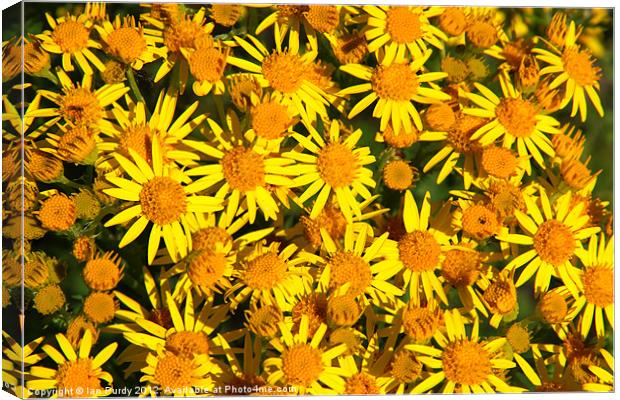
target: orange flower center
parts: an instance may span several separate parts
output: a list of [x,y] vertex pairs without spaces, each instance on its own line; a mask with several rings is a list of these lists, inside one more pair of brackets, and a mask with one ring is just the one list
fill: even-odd
[[60,309],[66,302],[66,298],[63,291],[57,284],[50,284],[37,292],[33,300],[34,306],[37,311],[44,315],[49,315],[54,313]]
[[62,98],[59,107],[59,113],[67,120],[76,125],[93,125],[100,120],[103,115],[103,111],[98,99],[88,88],[77,87],[76,88],[68,89]]
[[194,355],[208,355],[210,346],[209,345],[208,339],[205,333],[200,331],[196,332],[186,331],[178,331],[180,332],[175,332],[166,338],[165,348],[170,351],[179,356],[189,358],[191,359]]
[[193,375],[194,365],[191,359],[169,352],[160,357],[155,368],[154,374],[154,378],[158,385],[168,392],[172,392],[176,390],[186,390],[190,388],[193,380]]
[[304,230],[304,234],[306,238],[312,245],[317,247],[321,245],[323,240],[320,233],[320,229],[325,229],[329,234],[332,239],[337,240],[343,238],[346,230],[347,223],[345,217],[339,209],[330,204],[326,204],[326,205],[320,214],[314,220],[302,215],[300,219]]
[[282,313],[276,306],[270,305],[266,305],[254,310],[248,314],[248,329],[258,335],[269,338],[274,336],[279,332],[278,325],[283,319]]
[[490,175],[498,178],[505,179],[511,176],[515,173],[519,163],[515,154],[509,149],[501,147],[490,146],[484,149],[482,153],[481,163],[485,172]]
[[232,188],[244,192],[255,190],[256,188],[265,186],[265,166],[263,157],[259,154],[250,149],[240,146],[228,151],[221,160],[224,176]]
[[390,100],[401,102],[410,101],[413,96],[417,93],[419,85],[419,81],[416,73],[406,64],[392,64],[387,66],[381,65],[375,68],[371,78],[371,82],[373,90],[380,98]]
[[525,211],[526,207],[522,192],[518,187],[505,182],[493,182],[486,193],[489,198],[492,209],[502,218],[514,215],[514,210]]
[[464,385],[478,385],[486,381],[488,376],[492,374],[492,366],[490,356],[487,350],[481,344],[468,339],[464,339],[451,343],[444,349],[442,358],[443,366],[443,370],[447,379],[457,384]]
[[194,78],[198,81],[205,81],[211,83],[216,83],[222,77],[226,64],[226,55],[219,50],[213,47],[202,47],[192,53],[188,60],[190,71]]
[[334,5],[309,5],[308,11],[304,12],[305,18],[312,27],[319,32],[328,33],[333,31],[338,26],[339,20],[339,15],[338,8]]
[[464,114],[459,114],[456,121],[448,131],[447,140],[450,145],[458,152],[464,154],[475,152],[480,148],[479,143],[471,140],[471,136],[482,126],[487,122],[481,118]]
[[418,140],[419,133],[416,128],[412,126],[412,129],[410,133],[408,133],[402,130],[397,134],[394,133],[392,126],[388,124],[385,131],[382,133],[384,139],[386,143],[393,147],[401,149],[402,148],[406,148],[417,142]]
[[463,231],[468,235],[478,240],[483,240],[492,236],[498,232],[500,228],[500,224],[495,213],[484,205],[473,205],[464,210],[463,209],[462,223]]
[[543,319],[546,323],[553,324],[562,322],[568,313],[568,306],[563,296],[556,292],[547,292],[542,298],[538,306]]
[[501,100],[495,111],[498,120],[510,135],[519,138],[523,138],[530,137],[536,129],[537,123],[537,111],[533,103],[527,100],[519,99],[506,98]]
[[331,142],[320,151],[317,162],[318,171],[322,179],[333,188],[338,188],[348,186],[352,184],[356,177],[358,164],[357,156],[344,144],[336,142]]
[[534,247],[538,254],[542,260],[555,266],[558,266],[570,259],[574,252],[575,246],[575,239],[569,227],[557,220],[549,220],[540,225],[534,237]]
[[513,324],[506,333],[506,337],[510,345],[515,352],[520,354],[526,352],[530,347],[530,335],[528,330],[524,326],[517,324]]
[[305,79],[305,75],[307,70],[306,64],[302,61],[300,56],[296,54],[286,53],[274,53],[263,59],[262,72],[264,76],[269,82],[270,86],[283,93],[293,93],[300,89]]
[[276,101],[266,101],[258,104],[251,109],[252,127],[257,136],[267,139],[278,139],[286,136],[287,130],[292,124],[292,120],[289,116],[288,111],[288,107],[279,103]]
[[228,262],[224,253],[218,252],[213,252],[206,250],[199,250],[196,254],[191,257],[188,267],[188,276],[193,283],[203,289],[215,289],[217,283],[224,275]]
[[86,359],[79,358],[72,361],[67,361],[58,367],[56,375],[56,388],[63,393],[63,397],[93,397],[93,393],[104,392],[96,372],[92,365],[92,361],[90,358]]
[[286,262],[279,257],[275,252],[268,252],[257,257],[249,262],[244,273],[243,279],[247,286],[255,290],[267,290],[272,288],[279,284],[285,277],[288,269]]
[[402,160],[395,160],[387,163],[383,170],[383,180],[388,188],[401,191],[405,190],[413,184],[415,176],[413,168],[406,162]]
[[84,314],[92,321],[97,324],[107,323],[113,319],[118,306],[112,294],[101,292],[92,292],[84,301]]
[[488,303],[491,312],[503,315],[513,312],[517,304],[516,288],[512,280],[504,277],[499,277],[497,280],[493,281],[485,291],[483,295],[484,300]]
[[565,72],[580,86],[589,86],[595,84],[600,78],[600,68],[594,66],[590,53],[586,50],[580,50],[578,46],[570,46],[565,49],[562,55],[562,60]]
[[431,271],[435,269],[439,263],[441,248],[434,236],[430,233],[425,231],[414,231],[407,234],[399,240],[398,245],[400,260],[403,262],[404,266],[414,272],[418,272]]
[[74,53],[86,48],[88,43],[90,32],[83,23],[71,20],[67,20],[57,25],[52,32],[52,38],[55,43],[59,45],[63,53]]
[[114,289],[120,280],[122,275],[122,271],[120,267],[120,258],[112,252],[109,252],[100,257],[89,260],[86,264],[83,270],[84,281],[90,288],[101,291],[105,291]]
[[147,49],[147,44],[141,31],[132,27],[121,27],[110,33],[107,39],[107,44],[111,53],[126,63],[131,63],[140,57]]
[[362,372],[355,374],[348,378],[345,383],[345,394],[352,394],[356,395],[367,394],[379,394],[379,387],[375,378],[367,373]]
[[463,33],[467,26],[467,16],[461,8],[457,7],[447,7],[444,11],[439,17],[439,27],[446,33],[451,36],[457,36]]
[[441,273],[448,283],[455,287],[465,287],[473,285],[479,277],[481,264],[480,259],[480,254],[476,251],[468,251],[456,249],[453,249],[446,252],[442,264]]
[[456,121],[456,116],[453,110],[448,104],[444,103],[437,103],[431,105],[426,111],[424,115],[426,122],[430,129],[438,131],[447,131],[453,126]]
[[164,43],[170,52],[178,52],[182,48],[196,49],[209,42],[209,35],[204,31],[203,26],[189,19],[185,19],[179,22],[174,23],[165,30],[163,35],[164,39]]
[[393,41],[400,44],[406,44],[422,38],[424,34],[422,27],[421,16],[419,12],[414,12],[408,7],[391,6],[387,12],[386,25],[387,32],[389,33]]
[[330,273],[330,285],[333,289],[341,287],[347,283],[351,283],[347,293],[354,296],[362,294],[365,289],[369,287],[372,281],[372,275],[370,265],[361,257],[350,252],[338,252],[329,259]]
[[312,347],[308,344],[296,344],[282,354],[282,368],[287,384],[295,385],[299,386],[306,387],[317,381],[324,369],[321,351]]
[[474,21],[467,29],[466,35],[468,40],[476,47],[485,49],[490,47],[496,43],[498,39],[498,35],[497,30],[490,22],[484,21]]
[[233,239],[224,228],[216,227],[211,227],[207,228],[203,228],[192,234],[192,246],[193,250],[205,250],[216,251],[216,242],[225,245],[231,243]]
[[435,334],[442,320],[441,313],[437,310],[431,309],[429,306],[425,307],[409,305],[404,311],[402,316],[404,332],[417,342],[426,342]]
[[143,215],[152,222],[158,225],[163,226],[179,220],[182,215],[187,211],[187,198],[184,189],[180,183],[168,177],[155,177],[144,184],[139,195],[140,204],[142,208]]
[[353,296],[348,295],[342,296],[336,296],[332,295],[328,300],[327,307],[327,316],[332,323],[341,326],[352,326],[357,320],[361,311],[358,303]]
[[75,202],[63,194],[57,194],[49,198],[43,203],[39,212],[38,216],[44,228],[54,231],[64,231],[70,228],[75,223],[76,217],[76,211]]
[[583,278],[584,296],[588,302],[602,308],[604,308],[612,304],[614,299],[613,292],[614,277],[612,268],[608,266],[598,265],[586,267],[583,273]]

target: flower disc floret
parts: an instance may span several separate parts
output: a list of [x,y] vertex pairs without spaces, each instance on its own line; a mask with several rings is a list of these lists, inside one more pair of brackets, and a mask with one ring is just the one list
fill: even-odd
[[179,220],[182,215],[187,211],[187,197],[181,184],[169,177],[162,176],[156,177],[144,184],[139,195],[140,204],[142,208],[143,215],[152,222],[162,226]]
[[372,75],[371,80],[373,91],[382,99],[397,101],[410,101],[417,93],[419,85],[419,80],[417,75],[407,64],[392,64],[387,66],[381,65],[376,67]]

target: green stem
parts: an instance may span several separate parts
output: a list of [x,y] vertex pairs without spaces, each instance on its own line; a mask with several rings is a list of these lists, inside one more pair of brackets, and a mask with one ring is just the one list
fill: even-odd
[[76,183],[68,179],[63,175],[59,178],[58,178],[56,182],[70,187],[76,189],[81,189],[82,187],[82,185]]
[[[126,71],[126,73],[129,83],[130,87],[136,98],[139,101],[146,103],[139,89],[134,75],[132,67],[128,67]],[[150,118],[150,113],[148,109],[148,107],[145,107],[147,113]]]

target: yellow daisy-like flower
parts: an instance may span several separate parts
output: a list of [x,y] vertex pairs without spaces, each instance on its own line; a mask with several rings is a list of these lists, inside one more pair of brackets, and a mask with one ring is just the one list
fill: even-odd
[[297,51],[300,47],[300,37],[301,27],[303,27],[307,41],[311,50],[318,51],[318,38],[319,34],[331,33],[337,28],[340,23],[341,12],[344,6],[336,5],[310,4],[308,5],[275,5],[276,10],[272,13],[263,19],[256,29],[256,35],[260,34],[270,27],[274,26],[274,34],[277,48],[281,48],[286,38],[287,32],[289,36],[288,48],[293,51]]
[[[541,114],[536,104],[523,96],[520,92],[516,91],[507,75],[500,75],[503,98],[500,98],[488,88],[478,83],[473,84],[482,95],[471,93],[462,93],[465,97],[469,99],[478,107],[466,108],[462,112],[475,116],[491,120],[481,127],[471,136],[471,140],[478,140],[482,145],[487,146],[503,136],[503,147],[510,148],[516,143],[518,154],[522,157],[532,157],[540,167],[545,168],[545,160],[541,151],[552,158],[555,154],[550,139],[545,135],[560,133],[559,127],[560,123],[553,117]],[[528,174],[532,172],[530,163],[526,163],[525,167]]]
[[482,300],[484,290],[489,286],[492,273],[492,267],[488,264],[496,260],[496,256],[491,252],[487,252],[477,249],[478,243],[474,241],[463,238],[455,243],[451,246],[443,251],[443,259],[441,263],[440,278],[445,286],[450,286],[455,288],[459,299],[467,311],[477,311],[486,317],[488,314],[487,310]]
[[210,146],[206,141],[184,140],[187,145],[204,154],[219,161],[215,164],[202,165],[186,171],[187,176],[202,176],[190,185],[191,190],[200,191],[217,186],[215,197],[224,201],[226,208],[227,224],[230,224],[240,208],[246,208],[249,213],[249,222],[253,224],[256,218],[257,209],[261,210],[266,219],[276,219],[280,209],[274,197],[282,200],[281,190],[293,186],[293,181],[289,176],[297,175],[294,161],[269,152],[255,144],[248,143],[241,134],[240,127],[236,124],[232,126],[231,132],[226,132],[211,118],[207,120],[218,147]]
[[[238,252],[246,246],[263,238],[273,231],[272,227],[248,232],[233,239],[233,235],[245,227],[249,219],[247,212],[233,221],[231,225],[226,226],[227,215],[222,211],[217,222],[214,214],[196,214],[196,222],[191,224],[197,227],[192,229],[191,251],[189,255],[164,273],[161,277],[166,278],[178,275],[178,279],[173,295],[174,299],[183,299],[188,291],[192,290],[208,298],[214,294],[230,288],[235,264]],[[156,259],[154,264],[162,263],[167,265],[170,261],[168,257],[164,257],[160,260]]]
[[[354,233],[352,224],[348,224],[346,229],[342,248],[336,244],[325,230],[320,231],[327,255],[325,257],[308,254],[303,254],[312,265],[323,265],[318,281],[319,289],[327,293],[330,289],[338,295],[347,295],[359,298],[364,307],[369,303],[369,298],[373,304],[387,304],[403,294],[402,290],[388,282],[400,269],[397,262],[393,260],[376,260],[385,254],[388,234],[387,232],[375,239],[371,227],[367,224],[362,224],[359,232]],[[366,244],[370,239],[370,245]]]
[[298,199],[299,203],[304,203],[317,193],[317,197],[310,214],[310,218],[316,218],[324,208],[328,200],[330,193],[334,192],[337,198],[339,208],[347,220],[351,222],[354,212],[356,216],[361,216],[361,207],[356,197],[360,195],[367,200],[373,196],[366,187],[374,188],[376,184],[372,177],[372,171],[364,166],[374,163],[375,159],[368,147],[354,148],[362,135],[362,131],[358,129],[345,138],[341,137],[339,121],[333,120],[329,126],[328,141],[324,140],[316,130],[309,125],[310,138],[293,132],[292,135],[302,147],[314,154],[306,154],[296,150],[282,153],[283,157],[299,161],[294,169],[301,175],[294,179],[294,187],[309,185],[304,192]]
[[390,62],[384,57],[378,66],[373,68],[365,65],[357,64],[347,64],[340,67],[341,70],[357,78],[368,82],[351,86],[338,92],[338,96],[371,92],[353,106],[348,115],[349,120],[377,101],[372,114],[374,118],[380,118],[380,130],[384,132],[390,122],[396,136],[400,132],[402,127],[406,133],[411,133],[414,127],[420,132],[424,127],[420,115],[413,102],[424,104],[430,104],[450,100],[451,96],[433,86],[425,87],[420,84],[433,82],[447,77],[447,73],[439,72],[418,73],[431,55],[431,50],[426,50],[423,55],[410,62],[405,61],[404,57],[398,57]]
[[143,376],[140,381],[145,382],[151,385],[151,389],[154,393],[161,393],[161,395],[179,397],[191,396],[212,391],[214,387],[214,381],[211,375],[213,371],[213,365],[208,362],[208,356],[203,354],[197,355],[191,358],[160,348],[154,353],[147,353],[146,360],[147,365],[141,369]]
[[402,275],[404,279],[404,287],[409,289],[410,299],[417,298],[420,294],[420,286],[427,299],[433,298],[434,291],[444,304],[448,303],[442,284],[435,272],[441,265],[443,256],[442,251],[450,246],[450,242],[448,236],[430,225],[431,206],[430,201],[430,193],[426,192],[421,209],[417,206],[411,191],[406,191],[404,200],[403,219],[405,234],[396,242],[396,246],[386,257],[393,262],[392,268],[402,271]]
[[584,268],[568,267],[568,276],[563,276],[565,285],[571,290],[580,312],[582,312],[579,325],[580,332],[585,339],[594,324],[597,337],[601,338],[605,336],[604,314],[609,325],[613,330],[614,326],[614,239],[612,235],[607,241],[602,233],[601,235],[591,235],[587,248],[576,248],[575,253],[582,263]]
[[565,340],[569,331],[570,326],[583,307],[584,298],[580,302],[576,302],[569,289],[564,285],[549,290],[541,294],[537,306],[537,310],[544,324],[549,324],[561,340]]
[[540,70],[540,76],[551,74],[554,78],[549,87],[550,89],[563,88],[564,95],[559,108],[565,108],[572,99],[571,118],[579,112],[582,122],[586,120],[587,111],[586,94],[599,115],[603,116],[604,112],[599,95],[596,90],[600,90],[601,69],[595,66],[590,52],[577,44],[578,35],[576,31],[575,21],[571,21],[561,49],[553,48],[554,52],[539,48],[535,48],[531,51],[536,54],[537,59],[549,65]]
[[492,315],[488,322],[490,326],[496,329],[502,321],[509,320],[514,320],[518,312],[518,302],[516,288],[514,281],[514,270],[510,269],[504,269],[498,272],[495,272],[493,277],[484,288],[484,292],[481,299],[486,307]]
[[487,120],[483,118],[466,114],[460,111],[458,111],[454,122],[446,132],[438,132],[426,131],[421,134],[419,138],[420,141],[444,141],[444,146],[424,165],[423,172],[425,173],[440,163],[444,162],[437,177],[437,184],[442,183],[454,170],[462,155],[464,159],[462,171],[465,190],[470,187],[476,175],[475,167],[480,170],[480,165],[479,154],[482,147],[478,141],[472,138],[476,131],[487,123]]
[[426,299],[423,294],[412,298],[408,303],[398,300],[397,305],[393,310],[385,308],[388,313],[379,318],[391,324],[377,331],[380,336],[388,336],[388,339],[401,333],[406,335],[401,342],[402,345],[413,343],[428,344],[433,337],[445,330],[445,326],[443,318],[444,311],[440,308],[436,298]]
[[[113,379],[111,374],[102,370],[102,366],[111,358],[118,346],[118,343],[111,343],[93,357],[90,356],[92,345],[92,333],[87,329],[76,353],[68,339],[62,334],[57,334],[56,339],[61,351],[49,344],[42,346],[43,351],[58,365],[55,369],[41,366],[32,366],[29,371],[33,378],[26,383],[26,387],[31,390],[47,391],[52,398],[61,397],[99,397],[106,396],[112,393],[112,383]],[[106,385],[101,385],[103,380]]]
[[402,59],[406,52],[413,61],[423,57],[428,48],[427,43],[441,50],[444,46],[443,42],[448,39],[445,33],[430,23],[429,19],[442,13],[442,8],[438,7],[400,6],[389,6],[363,6],[363,10],[369,14],[365,36],[368,41],[368,52],[375,52],[382,48],[385,55],[385,63],[389,64],[395,59]]
[[196,49],[190,50],[181,47],[181,51],[189,66],[189,70],[194,80],[192,86],[194,93],[198,96],[204,96],[212,92],[217,95],[223,95],[226,90],[224,80],[224,71],[227,64],[227,59],[230,49],[224,48],[219,44],[209,44]]
[[[236,44],[246,51],[257,63],[233,56],[228,56],[228,63],[246,71],[257,80],[261,87],[270,88],[282,96],[284,104],[293,104],[303,120],[310,122],[316,121],[316,114],[327,118],[327,108],[334,97],[315,82],[312,75],[317,67],[315,60],[318,55],[316,51],[309,51],[302,54],[293,49],[282,50],[278,49],[270,53],[264,45],[255,37],[247,34],[246,38],[251,42],[236,36],[234,37]],[[327,86],[333,86],[331,79],[327,79]]]
[[162,79],[177,65],[178,71],[174,84],[178,84],[183,92],[189,77],[189,60],[182,54],[182,49],[196,50],[203,47],[213,45],[213,39],[211,35],[214,28],[214,24],[210,22],[206,24],[206,9],[202,6],[198,11],[191,16],[178,12],[172,17],[168,19],[164,18],[157,18],[143,14],[141,18],[154,27],[153,31],[153,35],[158,37],[157,41],[164,44],[161,51],[167,51],[168,55],[164,59],[155,76],[154,81],[158,82]]
[[298,249],[293,243],[280,250],[278,242],[267,243],[259,242],[254,247],[247,250],[243,255],[243,261],[234,274],[238,279],[236,283],[226,292],[226,297],[229,298],[233,309],[249,297],[251,305],[260,302],[269,305],[275,305],[285,312],[291,310],[294,298],[309,291],[311,277],[305,267],[298,266],[306,261],[302,258],[293,256]]
[[144,29],[139,23],[137,26],[133,16],[127,16],[123,19],[117,14],[113,22],[106,20],[95,26],[104,44],[103,49],[106,53],[137,70],[141,69],[143,65],[151,62],[166,55],[166,52],[156,47],[158,40],[148,29]]
[[274,152],[279,152],[282,141],[294,132],[294,127],[298,121],[298,114],[293,104],[284,105],[282,95],[275,92],[270,94],[266,94],[261,98],[255,93],[250,93],[250,107],[249,111],[250,123],[250,128],[245,135],[248,140],[252,141],[256,140],[257,145]]
[[174,171],[169,164],[164,163],[162,151],[158,140],[153,140],[151,150],[152,166],[135,150],[129,149],[133,162],[119,154],[113,155],[122,169],[130,176],[131,180],[110,175],[106,179],[116,187],[103,190],[105,194],[131,204],[106,222],[106,227],[125,223],[137,218],[120,241],[119,249],[135,240],[145,229],[147,225],[152,224],[148,246],[148,264],[153,263],[162,235],[169,254],[173,261],[177,261],[179,255],[183,257],[187,256],[191,235],[187,220],[188,216],[197,213],[206,213],[222,210],[221,199],[195,194],[200,189],[184,184],[184,177]]
[[62,67],[66,72],[74,71],[74,67],[71,61],[73,57],[79,66],[86,75],[92,75],[93,71],[90,64],[94,66],[100,71],[104,71],[105,67],[99,58],[92,52],[92,48],[98,49],[102,46],[94,40],[90,38],[93,24],[88,15],[84,14],[77,16],[69,15],[55,19],[49,13],[45,13],[46,17],[48,23],[52,29],[36,36],[41,42],[41,47],[48,52],[56,54],[62,54]]
[[123,83],[107,84],[93,91],[93,75],[84,75],[81,84],[75,84],[64,71],[58,69],[57,74],[62,87],[62,92],[43,90],[37,92],[54,103],[57,107],[39,108],[30,111],[29,117],[46,117],[50,118],[61,117],[66,121],[78,126],[87,126],[104,130],[109,123],[106,119],[110,117],[107,107],[116,101],[130,90]]
[[535,274],[534,286],[537,293],[545,292],[548,288],[552,276],[561,277],[565,283],[570,282],[569,272],[572,267],[571,260],[582,240],[586,239],[600,231],[600,227],[587,227],[588,217],[581,215],[584,207],[583,202],[570,210],[570,205],[572,194],[568,192],[560,197],[554,202],[553,207],[544,189],[539,188],[539,205],[534,198],[529,196],[523,197],[527,207],[527,214],[516,209],[514,214],[524,234],[509,233],[505,227],[496,238],[503,242],[533,247],[512,259],[505,268],[510,269],[516,269],[526,266],[516,281],[517,288],[521,286]]
[[164,306],[169,314],[169,320],[156,320],[152,317],[144,318],[135,313],[134,315],[125,314],[125,317],[130,318],[135,325],[121,326],[114,326],[115,329],[122,330],[124,338],[135,346],[129,346],[119,357],[126,361],[136,361],[136,355],[144,354],[144,350],[152,354],[164,350],[188,361],[200,356],[202,361],[210,365],[209,372],[219,372],[221,368],[218,361],[211,356],[220,351],[223,341],[235,340],[240,336],[238,331],[229,331],[222,335],[214,333],[215,328],[224,321],[228,312],[228,305],[222,305],[214,306],[209,303],[204,303],[199,309],[195,308],[193,297],[190,292],[186,295],[184,309],[180,309],[181,305],[171,297],[167,289]]
[[97,163],[98,168],[108,171],[120,167],[114,156],[120,155],[126,158],[131,157],[130,150],[134,151],[150,165],[153,164],[152,146],[154,142],[158,142],[162,152],[161,156],[166,163],[174,162],[186,166],[195,165],[199,157],[181,141],[199,127],[206,118],[203,113],[191,118],[199,106],[198,100],[185,107],[182,113],[175,118],[175,111],[177,111],[178,96],[168,90],[159,94],[156,105],[148,118],[146,104],[142,101],[135,102],[128,96],[124,96],[127,103],[127,110],[115,103],[112,112],[116,123],[111,123],[102,130],[101,140],[97,145],[99,152]]
[[404,347],[419,354],[418,359],[428,368],[437,370],[414,388],[414,393],[424,393],[445,381],[441,389],[443,393],[454,393],[457,389],[463,393],[486,393],[523,391],[523,389],[513,387],[498,376],[496,370],[510,369],[516,366],[514,362],[504,358],[500,351],[507,342],[507,338],[499,338],[489,341],[481,341],[478,334],[479,330],[479,323],[476,317],[471,334],[467,334],[464,325],[463,318],[457,310],[448,310],[444,315],[447,337],[441,335],[440,339],[436,341],[440,348],[426,345],[411,344]]
[[309,335],[309,321],[307,316],[302,316],[298,333],[294,334],[283,322],[279,326],[282,336],[271,341],[270,343],[280,355],[266,359],[263,364],[267,374],[267,380],[269,384],[287,386],[292,387],[295,393],[304,394],[333,394],[342,393],[344,389],[344,376],[348,375],[345,369],[332,366],[333,360],[345,352],[347,348],[346,343],[328,347],[321,345],[328,328],[322,323],[313,335]]

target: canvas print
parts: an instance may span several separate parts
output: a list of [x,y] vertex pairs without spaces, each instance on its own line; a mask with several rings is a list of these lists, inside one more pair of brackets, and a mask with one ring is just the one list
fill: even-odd
[[613,10],[600,8],[516,8],[463,6],[283,4],[77,3],[23,2],[3,11],[2,54],[2,389],[18,397],[94,397],[455,393],[614,391],[613,67]]

